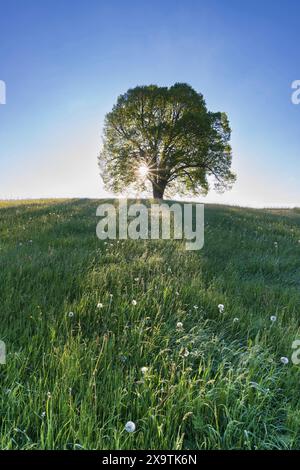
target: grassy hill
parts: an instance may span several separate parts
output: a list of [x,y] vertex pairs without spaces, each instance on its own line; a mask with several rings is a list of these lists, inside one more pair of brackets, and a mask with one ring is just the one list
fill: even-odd
[[[7,365],[0,365],[0,449],[271,449],[300,448],[300,366],[281,363],[281,356],[292,357],[291,344],[299,336],[300,313],[300,211],[268,211],[217,206],[206,206],[205,246],[200,252],[187,252],[180,241],[116,241],[105,243],[96,238],[96,211],[99,201],[81,200],[52,201],[0,203],[0,338],[7,344]],[[136,431],[130,434],[123,429],[128,420],[135,421]],[[218,304],[224,304],[224,313],[219,313]]]

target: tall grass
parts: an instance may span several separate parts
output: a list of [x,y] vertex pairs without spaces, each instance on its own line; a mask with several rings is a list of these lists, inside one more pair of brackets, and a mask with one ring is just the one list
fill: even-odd
[[[291,357],[291,345],[299,333],[300,297],[300,215],[296,210],[279,213],[215,206],[206,207],[205,248],[198,252],[187,252],[180,241],[99,241],[95,234],[97,201],[75,200],[8,203],[0,203],[0,337],[7,345],[7,365],[0,365],[0,449],[300,449],[300,367],[292,364],[282,365],[281,356]],[[123,429],[129,419],[137,425],[132,435]],[[225,307],[222,314],[217,307],[220,303]],[[274,323],[269,319],[272,314],[278,318]],[[176,327],[178,322],[183,322],[183,328]]]

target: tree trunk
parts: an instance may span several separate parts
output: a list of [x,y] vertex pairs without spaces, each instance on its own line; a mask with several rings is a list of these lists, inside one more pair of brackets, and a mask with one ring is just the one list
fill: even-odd
[[163,199],[164,191],[165,191],[165,187],[156,183],[152,185],[153,189],[153,198],[156,199]]

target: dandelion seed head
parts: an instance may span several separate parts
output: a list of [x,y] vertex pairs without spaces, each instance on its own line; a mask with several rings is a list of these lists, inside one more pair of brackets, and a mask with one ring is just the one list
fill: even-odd
[[289,363],[289,359],[286,357],[281,357],[280,360],[282,364],[287,365]]
[[184,357],[188,357],[190,353],[189,352],[187,348],[185,348],[182,352],[182,356]]
[[75,316],[74,315],[74,312],[70,311],[72,312],[69,312],[68,316],[71,317]]
[[219,312],[222,313],[223,313],[225,308],[223,304],[219,304],[218,307]]
[[277,318],[275,315],[272,315],[270,318],[271,321],[274,322],[278,319]]
[[125,430],[129,433],[133,433],[136,429],[136,426],[134,422],[130,421],[128,421],[125,426]]
[[146,375],[147,374],[149,369],[147,369],[149,368],[145,366],[141,368],[141,371],[143,375]]
[[132,301],[132,305],[135,306],[137,305],[137,301],[133,299]]
[[181,322],[177,322],[176,328],[179,330],[182,330],[183,328],[183,323]]

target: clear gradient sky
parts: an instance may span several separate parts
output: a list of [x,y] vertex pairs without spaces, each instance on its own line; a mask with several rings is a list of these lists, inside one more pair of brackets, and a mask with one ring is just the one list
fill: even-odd
[[97,161],[104,115],[112,108],[118,95],[137,85],[153,83],[168,86],[176,82],[187,82],[204,95],[209,109],[228,113],[232,129],[233,165],[239,179],[232,191],[219,196],[212,191],[204,201],[256,206],[277,205],[300,205],[300,107],[291,103],[291,82],[300,78],[299,39],[300,5],[298,0],[158,0],[145,1],[123,0],[0,0],[0,79],[7,83],[7,104],[0,106],[0,198],[75,197],[101,197],[105,194],[98,173]]

